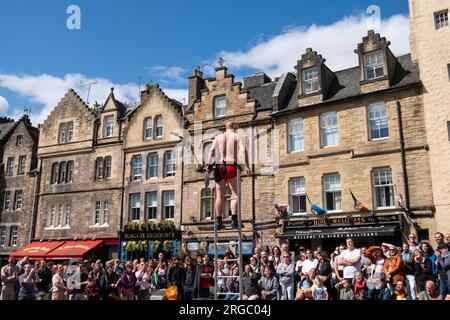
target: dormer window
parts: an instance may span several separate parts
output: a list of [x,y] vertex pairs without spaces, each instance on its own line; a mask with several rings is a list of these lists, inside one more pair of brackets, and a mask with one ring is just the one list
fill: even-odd
[[163,136],[163,120],[162,116],[157,116],[155,120],[156,124],[156,137],[159,138]]
[[381,51],[377,51],[377,52],[370,53],[365,55],[364,58],[365,80],[372,80],[383,77],[384,75],[384,62],[383,55]]
[[105,117],[105,137],[112,137],[113,133],[114,123],[114,117],[112,116],[107,116],[109,117]]
[[214,117],[217,118],[226,116],[226,105],[227,103],[226,96],[218,96],[220,97],[215,97],[214,102]]
[[19,134],[16,138],[16,146],[22,146],[22,136],[20,135]]
[[64,123],[60,124],[59,133],[59,143],[64,143],[71,142],[73,138],[73,122],[67,122],[69,123]]
[[305,94],[309,94],[314,93],[319,91],[319,76],[318,69],[319,68],[315,67],[313,68],[305,69],[303,72],[303,93]]
[[153,120],[151,117],[144,119],[144,140],[148,140],[152,138],[153,134]]

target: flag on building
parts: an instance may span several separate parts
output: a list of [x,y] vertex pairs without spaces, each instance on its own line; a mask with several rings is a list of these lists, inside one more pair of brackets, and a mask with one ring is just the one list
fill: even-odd
[[275,203],[274,205],[276,209],[279,216],[283,218],[288,218],[288,217],[292,216],[292,214],[289,210],[288,206],[284,205],[279,205]]
[[317,205],[313,204],[312,203],[310,200],[308,195],[306,195],[307,198],[311,208],[312,212],[317,215],[322,215],[326,214],[326,210],[325,210]]
[[397,199],[399,207],[405,210],[407,210],[405,201],[401,193],[398,192],[396,185],[394,185],[396,194],[397,195]]
[[353,199],[354,203],[354,209],[361,212],[371,212],[371,210],[362,202],[357,199],[351,190],[352,189],[349,189]]

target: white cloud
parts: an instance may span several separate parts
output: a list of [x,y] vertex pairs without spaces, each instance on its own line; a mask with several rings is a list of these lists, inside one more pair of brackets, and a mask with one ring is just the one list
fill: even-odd
[[[139,91],[138,85],[134,83],[117,84],[108,79],[102,78],[89,78],[81,74],[68,74],[63,77],[58,77],[46,74],[38,75],[37,76],[24,74],[20,75],[10,74],[0,74],[0,86],[17,93],[32,103],[39,105],[38,112],[34,106],[33,111],[30,117],[34,125],[42,123],[57,104],[64,96],[70,88],[74,89],[85,102],[87,98],[88,89],[85,85],[89,83],[98,82],[91,87],[89,101],[91,104],[95,102],[104,103],[110,92],[111,87],[115,88],[114,93],[117,99],[126,103],[138,101]],[[175,99],[180,100],[187,96],[187,90],[179,89],[170,89],[165,91],[168,96]],[[23,110],[13,109],[10,114],[16,117],[22,114]]]
[[[362,40],[362,36],[367,36],[368,24],[367,18],[362,15],[346,17],[330,25],[320,25],[289,27],[284,29],[282,33],[271,38],[261,41],[250,49],[246,51],[223,51],[217,56],[223,56],[228,67],[236,70],[248,68],[266,72],[272,76],[278,76],[284,72],[292,71],[296,62],[306,50],[306,48],[311,47],[326,59],[326,64],[333,70],[340,70],[358,65],[357,55],[353,51]],[[381,21],[380,30],[375,30],[392,42],[390,47],[394,54],[401,55],[409,52],[409,22],[408,17],[401,15],[396,15]],[[213,61],[212,65],[216,65]]]
[[0,116],[5,116],[9,106],[8,101],[2,96],[0,96]]
[[149,74],[157,77],[157,81],[163,83],[178,82],[176,83],[185,82],[187,78],[183,75],[188,71],[184,68],[173,66],[169,67],[160,65],[158,66],[147,67],[145,68],[149,73]]

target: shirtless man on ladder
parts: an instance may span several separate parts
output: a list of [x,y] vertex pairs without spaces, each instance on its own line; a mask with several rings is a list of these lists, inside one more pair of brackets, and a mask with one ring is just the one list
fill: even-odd
[[210,150],[208,160],[208,170],[211,171],[214,167],[214,179],[216,183],[216,195],[215,208],[218,230],[224,229],[223,218],[226,188],[228,183],[231,194],[231,199],[232,227],[235,229],[239,228],[237,215],[238,211],[237,177],[239,168],[238,167],[242,162],[241,158],[244,158],[245,166],[247,175],[251,173],[249,162],[248,151],[239,135],[235,132],[238,126],[232,121],[225,122],[226,132],[218,135],[215,139]]

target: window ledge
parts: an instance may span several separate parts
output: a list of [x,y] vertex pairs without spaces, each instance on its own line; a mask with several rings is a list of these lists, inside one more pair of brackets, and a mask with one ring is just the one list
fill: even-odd
[[297,154],[305,152],[305,150],[300,150],[296,151],[289,151],[288,154]]
[[89,226],[89,229],[106,228],[109,228],[109,224],[106,223],[101,225],[97,223],[98,224],[96,224]]
[[328,214],[341,213],[345,211],[342,210],[330,210],[325,212]]
[[305,216],[309,214],[306,212],[301,212],[299,213],[292,213],[293,218],[294,217],[299,216]]
[[56,230],[68,230],[72,228],[69,226],[51,226],[49,227],[45,227],[44,231],[45,230],[51,230],[49,231]]
[[388,140],[390,138],[389,136],[387,137],[378,138],[370,139],[371,142],[375,142],[384,140]]
[[389,206],[387,207],[378,207],[374,209],[376,210],[389,210],[397,208],[394,206]]

